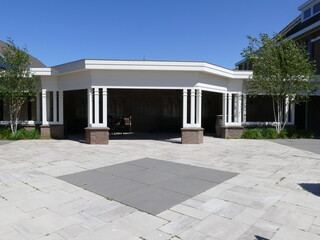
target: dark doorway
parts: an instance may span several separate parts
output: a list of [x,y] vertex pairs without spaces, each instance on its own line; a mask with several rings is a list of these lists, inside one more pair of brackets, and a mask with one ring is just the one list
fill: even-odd
[[312,96],[308,102],[306,103],[297,104],[295,107],[295,125],[296,125],[298,129],[306,129],[315,132],[316,136],[320,137],[320,110],[319,112],[320,97],[318,96]]
[[86,128],[88,124],[87,121],[87,90],[76,90],[72,91],[64,91],[64,117],[65,133],[67,137],[69,137],[73,135],[84,134],[85,132],[84,128]]
[[215,134],[215,127],[217,116],[218,115],[222,115],[222,94],[220,93],[216,93],[204,91],[202,91],[202,127],[204,128],[204,132],[207,134]]
[[108,92],[108,119],[113,118],[118,119],[131,117],[131,130],[134,132],[180,132],[182,125],[182,90],[130,90],[110,89]]
[[270,96],[260,96],[252,97],[248,96],[246,104],[247,108],[246,117],[246,121],[251,122],[273,122],[274,120],[273,108],[272,99]]

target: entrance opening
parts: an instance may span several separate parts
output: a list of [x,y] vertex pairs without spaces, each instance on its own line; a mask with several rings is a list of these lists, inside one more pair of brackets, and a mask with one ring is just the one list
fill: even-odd
[[[107,99],[108,107],[108,126],[110,129],[110,139],[158,139],[181,138],[183,106],[183,97],[182,90],[158,90],[150,89],[146,90],[138,89],[108,89],[108,95]],[[85,135],[85,129],[88,125],[87,90],[82,90],[64,91],[64,117],[65,133],[68,138],[80,139],[84,139]],[[211,135],[215,134],[215,127],[217,116],[222,114],[222,94],[204,91],[202,93],[202,126],[205,130],[205,134]],[[102,118],[102,103],[100,98],[100,103],[100,121]]]
[[[162,132],[179,133],[182,126],[182,90],[130,90],[110,89],[108,92],[108,124],[114,119],[116,124],[123,119],[131,119],[131,132],[148,132],[146,133]],[[109,126],[112,130],[117,131],[116,126]]]
[[83,139],[85,132],[84,128],[88,127],[87,116],[87,90],[75,90],[73,91],[64,91],[64,119],[65,133],[66,137],[70,138],[79,136]]
[[218,115],[222,115],[222,94],[213,92],[202,91],[202,121],[201,125],[204,129],[204,133],[208,135],[212,135],[216,134],[215,129],[216,122],[217,118]]

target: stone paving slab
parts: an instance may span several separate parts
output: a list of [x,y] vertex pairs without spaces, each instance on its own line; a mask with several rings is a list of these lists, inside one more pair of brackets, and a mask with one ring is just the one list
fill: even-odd
[[302,150],[309,151],[315,153],[320,154],[320,139],[278,139],[274,140],[270,140],[270,141],[287,146],[297,148]]
[[140,159],[128,162],[72,174],[61,176],[59,178],[82,188],[110,199],[110,198],[135,208],[155,215],[175,205],[207,190],[226,180],[238,175],[235,173],[222,171],[200,167],[149,158]]
[[[15,141],[9,144],[0,145],[0,240],[58,240],[62,239],[81,240],[139,240],[143,239],[152,240],[265,240],[301,239],[320,240],[320,197],[316,187],[320,182],[320,155],[314,152],[307,151],[266,140],[220,139],[205,136],[203,145],[185,145],[151,139],[110,141],[109,146],[82,144],[78,142],[66,140],[36,140]],[[163,174],[188,177],[217,184],[216,181],[222,181],[223,172],[238,172],[236,176],[192,197],[180,194],[187,199],[156,215],[144,213],[134,208],[83,189],[87,183],[91,184],[105,176],[104,180],[118,178],[136,183],[143,187],[125,195],[141,192],[140,197],[144,196],[143,192],[162,181]],[[75,180],[73,173],[91,171],[85,176],[93,181],[78,181],[79,187],[56,177],[68,174],[71,180]],[[222,171],[218,179],[208,178],[206,173],[198,174],[191,171],[192,167]],[[162,188],[158,191],[150,191],[150,199],[160,191],[174,192]],[[169,162],[158,168],[156,159],[161,159]],[[147,157],[150,159],[139,160],[133,164],[129,162]],[[187,165],[189,168],[181,169],[179,164]],[[125,177],[121,177],[121,171],[127,170]],[[146,176],[144,183],[138,176]],[[148,167],[139,166],[143,163],[149,163]],[[151,175],[158,173],[153,182]],[[301,141],[303,146],[305,140],[297,140],[297,144]],[[172,173],[173,168],[177,169]]]
[[0,140],[0,146],[3,145],[8,144],[13,142],[14,141]]

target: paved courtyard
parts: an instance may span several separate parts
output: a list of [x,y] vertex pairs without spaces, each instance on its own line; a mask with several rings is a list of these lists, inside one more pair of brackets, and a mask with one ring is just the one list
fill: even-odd
[[[72,239],[79,240],[180,240],[230,240],[234,239],[275,240],[306,239],[311,240],[320,239],[320,192],[318,191],[320,182],[320,154],[268,141],[250,140],[229,140],[206,137],[203,145],[185,145],[177,144],[173,141],[141,140],[121,140],[111,141],[109,146],[94,146],[68,140],[59,141],[49,140],[21,141],[0,145],[0,239],[21,240],[29,239],[50,240]],[[195,195],[191,194],[187,199],[159,213],[150,214],[133,207],[95,193],[61,179],[63,176],[98,169],[106,169],[117,164],[124,164],[144,158],[155,159],[171,163],[236,173],[238,174]]]
[[145,158],[104,167],[61,176],[59,178],[82,188],[110,199],[112,199],[140,210],[154,215],[158,214],[184,201],[209,189],[237,175],[231,172],[221,171],[200,167],[149,158]]

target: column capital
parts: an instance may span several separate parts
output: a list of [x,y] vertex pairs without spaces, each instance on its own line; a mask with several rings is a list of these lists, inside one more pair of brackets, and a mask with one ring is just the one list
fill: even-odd
[[99,88],[94,88],[94,93],[95,95],[99,95]]
[[41,91],[42,95],[46,95],[47,91],[47,89],[42,89]]
[[103,89],[102,87],[102,93],[103,95],[107,95],[108,90],[106,90],[108,89],[104,87]]
[[87,90],[87,94],[90,95],[92,94],[92,88],[88,88]]
[[188,93],[188,89],[183,89],[183,95],[185,96],[186,94],[186,97]]

